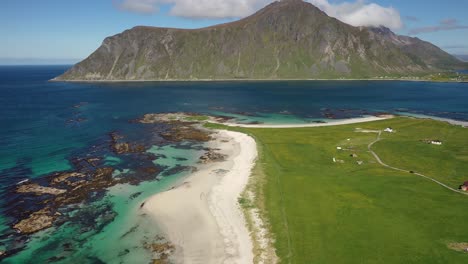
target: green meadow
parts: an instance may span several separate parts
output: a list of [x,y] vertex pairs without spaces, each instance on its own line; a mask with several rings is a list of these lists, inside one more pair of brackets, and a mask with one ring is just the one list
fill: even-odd
[[[456,189],[459,185],[468,180],[468,130],[437,121],[401,117],[382,121],[329,127],[282,129],[235,128],[209,124],[208,127],[234,130],[246,133],[255,137],[259,151],[259,159],[253,174],[254,186],[258,199],[249,202],[261,208],[269,222],[275,241],[274,246],[281,263],[468,263],[468,253],[451,249],[448,244],[468,242],[468,195],[458,194],[408,171],[418,172],[438,180]],[[377,133],[356,132],[356,127],[365,130],[384,130],[387,126],[395,129],[396,133],[382,133],[382,140],[374,144],[372,148],[386,164],[408,170],[404,173],[381,166],[368,151],[368,144],[377,139]],[[440,146],[423,143],[427,139],[440,140],[444,143]]]

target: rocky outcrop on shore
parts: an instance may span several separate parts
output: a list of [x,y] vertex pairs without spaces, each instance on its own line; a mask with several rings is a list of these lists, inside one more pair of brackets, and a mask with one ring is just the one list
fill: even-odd
[[227,118],[219,117],[203,116],[195,114],[187,113],[165,113],[161,114],[148,114],[144,115],[141,119],[137,120],[140,123],[147,124],[162,123],[170,125],[170,129],[167,131],[160,134],[165,140],[177,142],[186,141],[192,141],[207,142],[211,140],[210,133],[211,135],[211,131],[203,128],[200,124],[201,121],[206,121],[213,120],[218,121],[223,120],[224,122]]
[[224,161],[225,160],[227,156],[221,153],[218,152],[216,152],[220,150],[218,149],[207,148],[205,154],[204,154],[199,158],[199,162],[203,164],[208,164],[208,163]]

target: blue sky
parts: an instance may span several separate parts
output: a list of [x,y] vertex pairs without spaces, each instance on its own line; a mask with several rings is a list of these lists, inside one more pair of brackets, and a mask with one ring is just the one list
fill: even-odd
[[[192,28],[202,27],[229,21],[248,15],[270,1],[266,0],[107,0],[83,0],[77,1],[55,0],[1,0],[0,5],[0,33],[3,37],[0,43],[0,63],[6,64],[23,63],[73,63],[85,58],[97,48],[105,37],[116,34],[138,25],[169,27]],[[468,54],[468,1],[462,0],[349,0],[345,1],[335,0],[309,0],[329,14],[349,23],[358,25],[364,23],[386,23],[400,34],[409,34],[431,42],[453,54]]]

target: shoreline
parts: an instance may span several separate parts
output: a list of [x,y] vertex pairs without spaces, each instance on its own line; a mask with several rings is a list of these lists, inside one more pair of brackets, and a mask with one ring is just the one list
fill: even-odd
[[336,120],[324,123],[315,123],[293,124],[255,124],[229,123],[230,122],[223,123],[210,121],[210,122],[227,126],[232,127],[255,128],[299,128],[318,127],[322,127],[343,125],[363,123],[370,122],[386,120],[394,118],[399,116],[403,117],[421,119],[427,119],[436,121],[445,122],[451,125],[460,126],[464,127],[464,128],[468,127],[468,121],[463,121],[452,119],[433,116],[422,116],[402,115],[398,115],[388,114],[390,115],[379,116],[361,117],[345,119]]
[[396,82],[394,81],[403,82],[419,82],[442,83],[468,83],[468,81],[441,80],[413,79],[390,78],[386,79],[374,78],[365,79],[367,78],[349,79],[323,79],[319,78],[315,79],[253,79],[189,79],[165,79],[143,80],[80,80],[82,79],[74,80],[59,80],[54,78],[49,80],[49,82],[57,82],[80,83],[142,83],[153,82],[157,83],[172,82],[272,82],[295,81],[357,81],[383,81]]
[[[140,209],[146,214],[150,215],[175,247],[175,251],[171,259],[175,263],[197,263],[200,259],[205,263],[253,263],[254,257],[254,245],[261,244],[264,252],[269,250],[271,243],[264,236],[259,238],[252,229],[260,229],[264,232],[268,233],[258,211],[244,211],[239,204],[238,200],[246,190],[258,154],[255,140],[249,136],[243,133],[224,130],[216,130],[216,135],[210,147],[227,156],[226,160],[200,166],[200,170],[192,174],[177,186],[165,192],[156,194],[146,200]],[[296,128],[334,126],[369,122],[392,119],[391,115],[346,119],[328,123],[300,124],[281,124],[277,125],[251,124],[219,123],[227,126],[236,127],[261,128]],[[447,122],[453,125],[467,125],[468,122],[461,123],[455,120],[445,119],[437,121]],[[253,225],[248,227],[247,217],[253,218],[248,222]],[[248,197],[254,194],[248,191]],[[409,116],[409,118],[422,118]]]
[[294,124],[250,124],[228,123],[217,123],[231,127],[257,128],[297,128],[318,127],[335,126],[342,125],[362,123],[385,120],[394,118],[393,114],[392,115],[384,116],[379,117],[377,116],[363,117],[344,119],[334,121],[325,123],[316,123]]
[[226,263],[253,263],[253,244],[243,212],[239,205],[238,200],[248,183],[257,155],[256,143],[250,136],[241,133],[221,130],[217,132],[214,141],[210,143],[218,152],[228,156],[224,161],[202,165],[199,170],[188,177],[178,186],[165,192],[156,194],[146,200],[140,210],[151,216],[167,238],[175,247],[175,251],[171,258],[175,263]]

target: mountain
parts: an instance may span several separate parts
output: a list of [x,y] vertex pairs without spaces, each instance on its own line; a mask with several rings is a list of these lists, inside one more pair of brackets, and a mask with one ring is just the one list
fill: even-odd
[[269,5],[250,16],[234,22],[198,29],[182,29],[139,26],[105,39],[102,45],[91,55],[55,80],[117,80],[232,79],[299,79],[322,78],[369,78],[382,75],[393,76],[424,73],[463,67],[462,62],[433,45],[420,39],[396,35],[386,28],[353,27],[327,15],[312,4],[297,0],[282,0]]
[[468,62],[468,55],[453,55],[456,57],[461,60],[465,62]]

